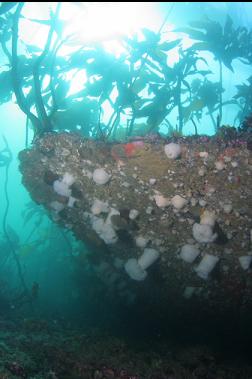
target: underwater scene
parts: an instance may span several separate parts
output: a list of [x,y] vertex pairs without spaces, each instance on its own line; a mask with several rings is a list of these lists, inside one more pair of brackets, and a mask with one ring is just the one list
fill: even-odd
[[0,2],[0,379],[252,379],[252,2]]

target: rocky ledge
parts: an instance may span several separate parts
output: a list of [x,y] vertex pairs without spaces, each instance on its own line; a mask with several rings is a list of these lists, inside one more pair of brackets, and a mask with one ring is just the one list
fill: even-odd
[[32,147],[23,151],[19,155],[23,183],[34,201],[44,206],[52,219],[63,227],[71,230],[77,239],[84,241],[91,251],[86,257],[87,263],[93,266],[106,285],[113,287],[118,296],[133,303],[138,296],[147,297],[154,306],[189,305],[222,311],[252,308],[252,277],[250,268],[252,260],[252,156],[246,142],[225,143],[214,137],[187,137],[171,141],[140,139],[123,144],[113,144],[84,139],[77,135],[68,133],[48,134],[36,141]]

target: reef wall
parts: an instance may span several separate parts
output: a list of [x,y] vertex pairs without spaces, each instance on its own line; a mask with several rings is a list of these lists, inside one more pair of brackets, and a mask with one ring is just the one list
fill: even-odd
[[[141,139],[124,144],[116,144],[85,140],[74,133],[46,134],[36,141],[32,147],[19,153],[23,183],[34,201],[44,206],[52,219],[63,227],[72,230],[77,239],[83,240],[89,247],[91,252],[89,259],[107,284],[116,288],[118,295],[134,301],[136,295],[148,297],[155,306],[171,304],[188,304],[221,310],[249,308],[252,302],[252,277],[250,268],[252,257],[251,235],[252,225],[252,156],[245,143],[227,144],[213,137],[195,137],[179,138],[173,147],[179,145],[178,154],[172,157],[169,153],[168,141],[157,139]],[[126,263],[130,261],[134,267],[127,270]],[[148,249],[154,251],[155,260],[150,255]]]

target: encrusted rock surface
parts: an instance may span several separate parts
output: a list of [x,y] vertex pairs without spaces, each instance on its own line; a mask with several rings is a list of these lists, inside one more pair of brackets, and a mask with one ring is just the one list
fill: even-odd
[[[183,150],[180,159],[169,159],[164,152],[164,145],[169,142],[161,140],[153,141],[144,140],[121,144],[111,144],[82,139],[79,135],[63,133],[60,134],[48,134],[36,142],[32,148],[22,151],[19,155],[23,182],[34,201],[44,206],[53,220],[66,228],[71,229],[75,236],[88,244],[92,253],[89,258],[103,276],[107,275],[109,285],[117,286],[119,295],[134,298],[136,292],[153,299],[156,304],[167,304],[194,303],[222,310],[252,307],[252,278],[251,269],[243,270],[238,257],[252,255],[251,231],[252,227],[252,156],[245,143],[235,146],[222,143],[213,138],[181,138],[177,141]],[[160,252],[160,258],[148,270],[148,276],[144,281],[138,282],[129,278],[124,269],[125,262],[130,258],[139,258],[143,252],[143,247],[137,246],[135,239],[140,236],[145,239],[148,247],[154,248]],[[199,243],[193,238],[192,229],[194,223],[198,223],[205,211],[213,212],[216,219],[213,231],[219,237],[210,243]],[[219,258],[218,262],[206,281],[199,277],[195,269],[205,254],[210,254]],[[71,202],[68,197],[59,195],[53,188],[54,180],[61,180],[66,172],[74,177],[74,182],[71,186]],[[200,254],[192,264],[182,260],[179,256],[182,246],[189,243],[200,248]],[[103,168],[111,178],[105,185],[97,185],[91,176],[96,168]],[[180,209],[175,208],[170,201],[176,194],[187,201]],[[100,212],[91,210],[96,198],[105,204]]]
[[0,379],[16,379],[20,378],[31,379],[171,379],[200,379],[205,378],[214,379],[218,378],[225,379],[250,379],[252,374],[252,366],[245,362],[235,355],[233,345],[227,352],[223,348],[223,353],[217,352],[212,348],[203,344],[196,345],[188,344],[180,346],[170,340],[165,341],[154,338],[150,338],[145,341],[134,339],[129,340],[117,337],[101,330],[86,328],[78,329],[63,325],[55,324],[44,320],[28,318],[23,320],[9,321],[0,320]]

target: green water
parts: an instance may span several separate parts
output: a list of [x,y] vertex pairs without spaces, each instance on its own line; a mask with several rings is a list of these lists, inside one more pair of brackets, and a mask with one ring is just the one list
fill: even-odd
[[[223,52],[215,34],[217,27],[232,24],[232,32],[241,26],[248,34],[252,26],[252,3],[201,3],[183,2],[179,3],[142,3],[142,12],[147,10],[153,17],[146,18],[145,33],[137,29],[125,51],[116,51],[107,43],[89,42],[88,48],[93,52],[82,68],[85,56],[90,53],[86,45],[81,52],[77,44],[68,45],[55,56],[56,68],[52,76],[52,65],[45,66],[47,71],[39,76],[45,111],[54,131],[78,132],[85,137],[111,142],[126,142],[137,136],[156,135],[164,139],[177,134],[187,136],[195,133],[212,136],[217,132],[218,118],[222,113],[221,124],[239,127],[251,111],[251,90],[252,60],[250,52],[245,47],[233,46],[228,57],[221,56],[222,94],[219,90],[220,70],[219,51]],[[23,184],[19,168],[18,153],[24,149],[32,146],[34,135],[43,132],[44,119],[40,115],[38,104],[32,105],[30,109],[42,125],[39,130],[30,120],[26,139],[26,116],[17,103],[13,88],[8,92],[2,74],[11,69],[6,56],[1,49],[0,85],[10,94],[8,102],[0,91],[0,152],[6,147],[1,135],[5,137],[12,154],[12,162],[0,168],[0,319],[18,320],[27,318],[47,319],[51,325],[58,324],[101,328],[133,340],[136,336],[144,345],[146,336],[163,339],[170,338],[185,344],[185,334],[192,341],[212,341],[211,335],[215,328],[211,321],[206,321],[209,331],[203,327],[199,319],[199,332],[194,322],[191,331],[187,330],[177,314],[165,315],[150,311],[150,304],[138,300],[130,304],[124,303],[105,285],[92,265],[84,257],[90,253],[85,243],[76,240],[70,232],[56,225],[44,209],[33,201]],[[31,19],[49,19],[48,6],[25,4],[23,10],[24,18],[20,21],[19,30],[22,42],[18,41],[18,57],[24,55],[29,71],[40,53],[33,52],[31,46],[36,43],[39,50],[45,45],[48,27]],[[182,33],[194,21],[206,21],[205,15],[216,24],[206,49],[197,51],[196,56],[200,57],[196,66],[188,64],[193,73],[185,75],[186,66],[179,66],[186,54],[187,49],[196,41]],[[215,82],[215,92],[211,103],[209,86],[202,98],[192,88]],[[178,45],[163,51],[155,45],[155,36],[160,38],[158,44],[179,40]],[[57,94],[57,110],[53,109],[54,94],[46,98],[50,76],[54,78],[51,84]],[[220,325],[218,330],[224,332],[220,341],[225,341],[233,326],[232,320],[226,325]],[[32,74],[22,77],[28,84],[21,87],[27,99],[33,78]],[[8,13],[2,13],[0,21],[5,25],[8,18],[16,12],[17,6],[13,5]],[[243,341],[246,330],[235,330],[235,339]],[[54,31],[55,46],[65,39]],[[11,39],[7,37],[6,46],[11,53]],[[252,39],[249,33],[248,44],[252,49]],[[62,4],[62,9],[71,3]],[[61,13],[67,15],[67,8]],[[166,62],[162,56],[167,53]],[[172,71],[165,71],[165,65]],[[223,106],[220,111],[220,98]],[[79,100],[83,108],[79,109]],[[54,13],[56,8],[52,3]],[[53,52],[53,42],[50,47]]]

